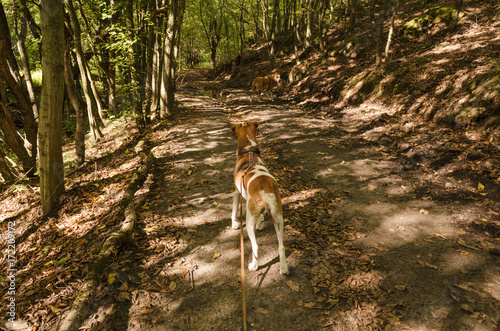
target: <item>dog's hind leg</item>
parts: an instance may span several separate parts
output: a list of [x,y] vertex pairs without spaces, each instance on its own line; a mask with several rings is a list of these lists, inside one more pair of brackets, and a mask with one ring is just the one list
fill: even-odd
[[278,248],[280,264],[280,273],[286,276],[289,272],[286,260],[286,255],[284,245],[284,224],[282,210],[281,202],[277,200],[273,193],[272,198],[270,194],[267,199],[269,204],[270,212],[273,222],[277,236],[278,242]]
[[273,223],[277,234],[278,242],[278,246],[280,265],[280,273],[286,276],[289,272],[286,260],[286,255],[283,241],[284,233],[284,227],[283,218],[282,214],[276,214],[278,215],[273,215]]
[[264,226],[265,216],[268,214],[266,210],[264,210],[264,211],[260,216],[258,220],[256,225],[256,229],[260,231],[263,230]]
[[283,217],[281,200],[279,196],[273,193],[269,193],[265,195],[265,199],[274,225],[277,236],[278,242],[278,249],[280,264],[280,273],[284,275],[288,274],[289,272],[286,260],[286,255],[284,245],[284,224]]
[[252,247],[252,260],[250,264],[249,262],[248,268],[249,270],[253,270],[253,271],[257,270],[259,265],[258,260],[258,245],[256,240],[255,229],[256,221],[256,217],[251,214],[251,212],[247,212],[246,223],[246,227],[248,236],[250,240]]
[[236,188],[233,194],[233,203],[231,221],[232,219],[232,228],[236,230],[237,229],[238,229],[240,225],[237,218],[238,208],[238,206],[240,202],[241,196],[239,191],[238,190]]

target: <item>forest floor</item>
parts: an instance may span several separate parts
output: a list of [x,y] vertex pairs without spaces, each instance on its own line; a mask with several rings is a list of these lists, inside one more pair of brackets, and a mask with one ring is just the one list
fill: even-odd
[[[280,276],[275,231],[268,221],[264,230],[257,234],[260,250],[260,269],[246,272],[246,298],[249,330],[497,330],[500,322],[500,186],[487,174],[470,170],[477,160],[444,153],[438,158],[425,158],[425,150],[436,141],[447,141],[450,153],[461,149],[467,142],[457,139],[452,129],[415,130],[399,123],[390,107],[374,103],[343,107],[331,114],[290,103],[283,86],[275,92],[275,100],[249,100],[248,87],[229,87],[209,80],[204,68],[181,71],[177,114],[151,128],[149,144],[156,158],[150,177],[136,196],[138,219],[131,245],[125,247],[107,268],[82,330],[242,330],[241,289],[239,279],[239,231],[231,230],[231,212],[236,143],[229,126],[248,120],[260,122],[258,142],[271,173],[278,179],[284,207],[285,239],[290,275]],[[2,195],[2,228],[9,220],[17,223],[18,243],[17,309],[19,319],[30,323],[30,330],[54,330],[74,299],[102,242],[119,224],[121,213],[118,201],[140,158],[131,151],[141,135],[131,124],[120,121],[105,129],[108,139],[89,148],[89,164],[67,176],[67,192],[62,201],[63,208],[56,217],[41,221],[34,185]],[[405,154],[405,146],[419,151],[420,159]],[[245,259],[248,264],[251,248],[245,233]],[[5,306],[0,319],[5,321]]]

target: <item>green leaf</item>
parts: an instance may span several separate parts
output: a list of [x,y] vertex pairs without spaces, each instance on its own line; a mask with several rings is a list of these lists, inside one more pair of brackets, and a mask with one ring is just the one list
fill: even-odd
[[61,265],[68,261],[68,258],[65,257],[61,259],[57,262],[57,265]]

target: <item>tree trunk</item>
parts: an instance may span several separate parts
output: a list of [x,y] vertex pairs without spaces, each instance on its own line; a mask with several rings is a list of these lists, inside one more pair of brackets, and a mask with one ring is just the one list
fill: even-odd
[[269,51],[271,65],[274,66],[275,62],[276,37],[277,23],[277,18],[279,10],[279,2],[278,0],[274,0],[273,7],[273,14],[271,26],[271,42],[270,53]]
[[16,178],[10,167],[8,165],[6,161],[6,156],[1,146],[0,147],[0,174],[2,177],[4,181],[4,183],[10,184],[10,183],[14,182],[15,178]]
[[36,103],[36,99],[32,81],[28,55],[26,50],[25,41],[27,33],[27,22],[26,13],[27,11],[26,0],[20,0],[20,4],[18,10],[15,11],[20,15],[20,30],[17,26],[17,14],[15,19],[16,25],[16,36],[18,40],[17,46],[19,53],[23,66],[23,75],[25,79],[26,83],[27,91],[29,95],[30,100],[35,121],[38,122],[39,114],[38,108]]
[[160,103],[161,83],[163,68],[163,39],[159,31],[164,31],[165,20],[165,16],[163,12],[158,12],[159,8],[163,7],[164,3],[163,0],[156,0],[156,9],[154,33],[153,58],[151,68],[152,71],[151,76],[151,104],[150,108],[152,121],[156,120],[159,115],[160,107]]
[[306,48],[310,47],[311,46],[312,28],[314,17],[313,5],[312,0],[307,0],[306,5],[306,29],[305,36],[304,40]]
[[[148,29],[147,41],[146,48],[146,70],[145,93],[145,98],[143,110],[142,110],[144,114],[146,123],[150,123],[151,121],[152,90],[153,70],[154,53],[155,37],[154,20],[153,16],[153,21],[149,24]],[[153,13],[155,10],[155,6],[154,2],[149,2],[148,11],[149,13]]]
[[353,32],[355,27],[357,12],[357,0],[350,0],[350,6],[349,11],[350,9],[349,18],[349,32]]
[[126,14],[125,14],[128,33],[128,38],[130,42],[129,53],[129,58],[128,58],[131,82],[132,94],[134,102],[133,103],[133,111],[136,122],[140,127],[144,126],[145,121],[142,112],[142,102],[140,92],[140,74],[141,70],[140,61],[140,44],[137,39],[139,39],[135,32],[135,28],[133,16],[134,10],[134,4],[133,0],[126,0]]
[[165,41],[164,58],[164,65],[161,84],[160,107],[160,117],[164,118],[173,111],[174,107],[175,82],[176,62],[178,53],[176,44],[179,42],[179,36],[182,23],[185,4],[185,0],[170,0],[169,8],[169,12],[167,20],[167,37]]
[[75,152],[76,158],[75,163],[77,167],[83,164],[85,160],[85,116],[84,111],[82,105],[83,103],[78,94],[75,85],[69,47],[66,44],[65,48],[64,59],[64,70],[65,84],[69,99],[72,105],[75,110],[76,116],[75,148]]
[[383,57],[383,29],[386,13],[385,3],[383,3],[380,7],[377,20],[376,23],[376,56],[376,66],[378,66],[382,63]]
[[[0,77],[0,98],[1,102],[0,113],[0,129],[1,129],[6,143],[16,155],[21,163],[24,173],[34,173],[36,169],[36,164],[33,163],[28,151],[23,144],[23,139],[19,133],[18,133],[11,115],[7,107],[8,102],[5,91],[4,83],[1,74]],[[0,40],[0,46],[2,44]]]
[[172,98],[174,93],[170,90],[172,77],[171,76],[171,72],[174,37],[175,15],[178,0],[169,0],[169,11],[166,26],[166,37],[164,43],[164,48],[163,69],[161,77],[160,100],[160,118],[163,119],[172,112],[173,102]]
[[391,20],[389,32],[385,49],[385,58],[389,57],[388,56],[390,45],[391,42],[394,29],[394,22],[398,6],[399,6],[399,0],[392,0],[390,1],[391,11]]
[[20,76],[17,61],[14,54],[8,24],[2,4],[0,2],[0,73],[14,95],[19,105],[19,109],[21,112],[25,137],[23,137],[23,142],[25,147],[28,152],[30,158],[29,162],[23,161],[23,166],[28,176],[33,176],[35,172],[37,141],[37,134],[38,126],[36,122],[31,103]]
[[64,24],[62,0],[42,0],[40,12],[43,39],[42,50],[42,74],[43,80],[41,96],[39,144],[40,184],[40,192],[43,214],[46,215],[54,209],[57,200],[64,191],[64,167],[62,153],[62,118],[64,94],[64,47],[65,40],[64,35]]
[[99,125],[94,115],[96,112],[94,104],[93,92],[90,86],[89,79],[87,75],[86,62],[84,56],[80,38],[81,34],[80,24],[79,23],[73,5],[72,0],[64,0],[70,17],[71,26],[73,31],[72,35],[75,48],[77,61],[80,73],[83,91],[85,97],[89,122],[91,133],[95,141],[99,140],[104,136],[100,130]]

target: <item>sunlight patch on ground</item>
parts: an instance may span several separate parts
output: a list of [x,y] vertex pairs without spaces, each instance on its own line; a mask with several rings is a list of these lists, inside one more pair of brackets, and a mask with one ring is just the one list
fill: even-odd
[[[456,230],[453,226],[449,224],[449,216],[441,214],[428,213],[428,211],[415,211],[409,210],[407,211],[393,212],[389,209],[385,210],[391,214],[383,218],[379,226],[375,231],[379,236],[379,240],[381,244],[389,246],[398,247],[416,241],[419,237],[436,234],[445,235],[452,235],[456,234]],[[377,212],[377,205],[365,207],[370,213]]]
[[329,165],[327,169],[320,170],[316,175],[323,176],[340,176],[351,175],[369,177],[377,176],[383,173],[384,169],[390,169],[391,163],[387,161],[380,161],[369,159],[359,159],[347,162],[343,161],[335,164]]
[[485,262],[483,258],[475,254],[470,254],[468,251],[459,249],[458,252],[451,252],[446,255],[441,256],[440,258],[442,262],[438,265],[446,272],[449,272],[450,274],[458,272],[466,273],[468,269],[469,270],[475,270],[482,267]]

